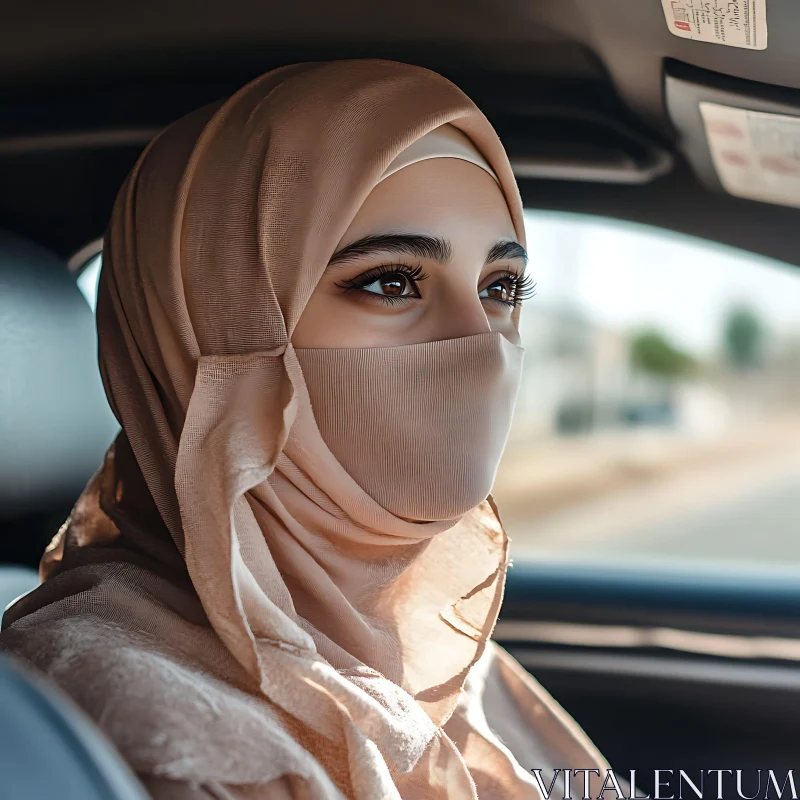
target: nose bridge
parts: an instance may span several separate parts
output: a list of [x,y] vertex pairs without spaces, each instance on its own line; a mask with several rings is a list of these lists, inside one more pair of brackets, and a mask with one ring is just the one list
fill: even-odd
[[490,332],[491,327],[482,303],[475,289],[464,291],[453,292],[447,301],[444,313],[440,316],[441,338],[456,338]]

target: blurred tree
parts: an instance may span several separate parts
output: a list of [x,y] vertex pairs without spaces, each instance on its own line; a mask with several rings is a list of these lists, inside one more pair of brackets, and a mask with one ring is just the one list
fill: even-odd
[[744,369],[760,365],[763,358],[763,348],[765,336],[765,329],[758,315],[752,310],[742,305],[731,309],[728,313],[724,324],[723,337],[724,347],[727,359],[735,368]]
[[630,348],[630,360],[633,368],[663,378],[672,380],[689,374],[695,370],[696,363],[693,358],[673,345],[664,334],[656,329],[647,329],[639,332],[632,338]]

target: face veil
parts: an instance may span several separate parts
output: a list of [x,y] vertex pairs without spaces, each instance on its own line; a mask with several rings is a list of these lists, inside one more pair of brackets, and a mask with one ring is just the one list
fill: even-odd
[[389,348],[297,350],[317,424],[324,440],[339,462],[370,497],[393,515],[416,521],[439,521],[459,518],[483,502],[491,489],[508,434],[521,372],[522,350],[498,333],[486,333],[449,340]]

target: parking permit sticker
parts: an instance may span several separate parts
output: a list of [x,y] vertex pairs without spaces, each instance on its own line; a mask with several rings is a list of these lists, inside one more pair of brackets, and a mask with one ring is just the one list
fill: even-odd
[[687,39],[749,49],[764,50],[767,46],[766,0],[661,0],[668,28],[674,35]]
[[800,207],[800,117],[753,111],[701,101],[700,109],[714,166],[724,188],[735,196],[796,207]]

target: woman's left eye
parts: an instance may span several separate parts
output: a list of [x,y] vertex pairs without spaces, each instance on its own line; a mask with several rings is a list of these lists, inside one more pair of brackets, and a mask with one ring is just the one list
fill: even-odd
[[480,298],[492,300],[508,306],[515,307],[534,294],[535,285],[529,276],[523,276],[513,273],[507,273],[495,279],[478,293]]
[[502,279],[493,283],[480,292],[479,296],[500,301],[508,304],[513,298],[513,287],[508,279]]

